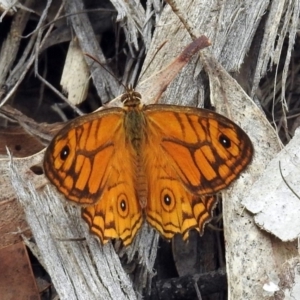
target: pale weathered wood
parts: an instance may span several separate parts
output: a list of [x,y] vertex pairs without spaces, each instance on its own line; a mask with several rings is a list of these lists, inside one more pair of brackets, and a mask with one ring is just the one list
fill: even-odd
[[[22,34],[24,30],[28,20],[30,13],[27,11],[19,10],[16,15],[12,24],[12,30],[7,37],[3,43],[1,47],[0,56],[1,57],[0,62],[0,66],[1,72],[0,77],[0,81],[1,87],[5,82],[6,78],[11,70],[19,48],[22,38]],[[27,0],[25,3],[27,6],[32,4],[34,0]]]
[[293,138],[272,160],[263,173],[259,180],[255,182],[250,192],[243,202],[247,209],[255,215],[255,223],[266,231],[270,232],[284,242],[296,240],[300,235],[300,203],[299,199],[300,195],[300,171],[299,167],[300,159],[300,130],[297,129]]
[[[84,5],[82,0],[66,0],[65,3],[65,12],[71,16],[68,17],[71,23],[80,44],[82,52],[87,53],[94,55],[105,65],[105,59],[94,32],[90,21],[86,13],[80,14],[76,13],[84,10]],[[101,68],[96,64],[88,58],[85,59],[90,68],[91,75],[94,83],[99,95],[104,103],[108,102],[111,98],[113,94],[116,96],[116,92],[119,86],[116,79],[105,70]]]

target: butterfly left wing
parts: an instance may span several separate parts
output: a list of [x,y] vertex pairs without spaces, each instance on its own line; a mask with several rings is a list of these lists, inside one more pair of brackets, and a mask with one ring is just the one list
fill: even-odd
[[216,113],[201,109],[164,105],[150,105],[143,108],[147,121],[147,140],[143,150],[147,177],[149,181],[148,194],[149,192],[146,214],[148,222],[154,227],[165,237],[169,239],[176,233],[182,233],[185,240],[188,236],[188,231],[194,227],[202,233],[205,224],[211,219],[216,200],[211,194],[215,193],[226,187],[235,179],[251,160],[253,152],[252,144],[246,133],[232,121]]
[[83,206],[82,215],[89,226],[91,232],[98,236],[103,244],[113,238],[120,238],[126,245],[130,244],[137,231],[141,226],[143,219],[135,188],[134,163],[132,148],[125,139],[123,122],[124,118],[124,110],[120,108],[113,108],[78,118],[66,125],[53,139],[46,151],[44,161],[44,172],[50,181],[67,199]]

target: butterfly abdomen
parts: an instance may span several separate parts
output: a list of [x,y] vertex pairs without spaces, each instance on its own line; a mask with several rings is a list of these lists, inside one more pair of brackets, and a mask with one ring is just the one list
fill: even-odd
[[147,176],[146,175],[144,165],[144,161],[140,153],[139,153],[136,158],[136,191],[139,202],[142,208],[145,208],[147,204],[148,190]]

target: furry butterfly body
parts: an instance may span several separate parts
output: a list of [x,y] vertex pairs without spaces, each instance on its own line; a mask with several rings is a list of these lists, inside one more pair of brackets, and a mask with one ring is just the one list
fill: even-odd
[[142,225],[144,218],[166,238],[170,239],[177,233],[181,233],[186,240],[189,230],[195,228],[202,233],[205,223],[210,220],[215,203],[214,197],[209,196],[228,186],[245,168],[251,160],[253,152],[252,144],[246,133],[232,121],[216,113],[202,109],[160,104],[142,105],[140,94],[131,89],[122,96],[124,108],[111,108],[78,118],[71,122],[59,132],[47,148],[44,161],[44,168],[46,176],[66,198],[83,206],[82,215],[92,232],[104,243],[113,238],[120,238],[124,245],[129,245]]

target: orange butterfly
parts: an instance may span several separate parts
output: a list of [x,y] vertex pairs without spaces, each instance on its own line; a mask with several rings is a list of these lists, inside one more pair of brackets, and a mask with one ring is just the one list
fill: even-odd
[[190,229],[195,228],[202,233],[204,225],[211,217],[215,202],[213,197],[207,196],[226,188],[245,168],[251,160],[253,153],[252,143],[246,133],[233,122],[221,115],[204,109],[160,104],[141,105],[141,95],[130,88],[122,97],[123,108],[110,108],[75,119],[62,129],[51,142],[45,153],[44,168],[47,177],[66,198],[83,206],[82,215],[89,226],[91,232],[98,236],[103,244],[113,238],[120,238],[124,245],[130,245],[142,224],[144,218],[166,238],[170,239],[177,233],[183,234],[183,239],[187,238]]

